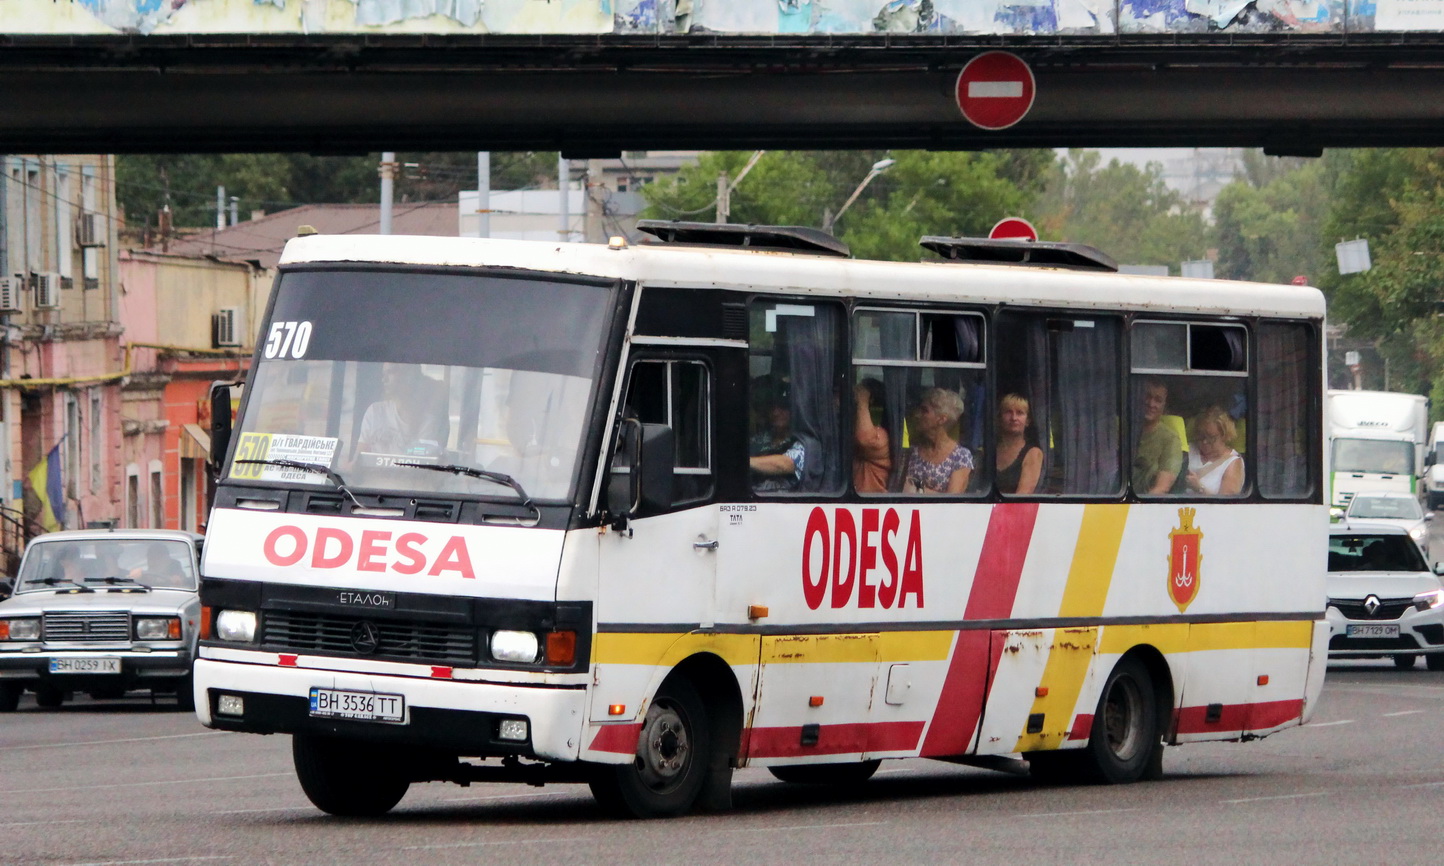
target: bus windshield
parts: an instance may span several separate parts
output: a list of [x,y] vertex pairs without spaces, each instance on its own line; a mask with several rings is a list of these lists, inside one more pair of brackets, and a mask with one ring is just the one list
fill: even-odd
[[[325,486],[338,474],[350,489],[507,497],[517,495],[493,478],[479,477],[473,470],[509,475],[532,499],[563,499],[572,489],[613,289],[579,282],[436,272],[349,269],[288,272],[279,283],[260,358],[247,386],[250,390],[228,478]],[[310,471],[277,463],[311,464]]]
[[1413,450],[1410,443],[1402,441],[1374,440],[1344,438],[1336,438],[1333,443],[1332,458],[1332,469],[1337,472],[1362,472],[1388,474],[1412,474]]

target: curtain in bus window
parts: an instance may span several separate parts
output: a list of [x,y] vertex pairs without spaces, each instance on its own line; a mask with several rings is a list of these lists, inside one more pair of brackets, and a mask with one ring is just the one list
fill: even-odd
[[1268,374],[1258,378],[1259,401],[1255,439],[1259,454],[1254,466],[1260,491],[1265,496],[1282,498],[1306,496],[1311,489],[1308,431],[1312,428],[1309,419],[1310,343],[1308,326],[1292,324],[1263,324],[1259,330],[1259,368]]
[[[888,489],[893,492],[901,489],[905,470],[903,455],[905,444],[904,426],[908,407],[907,379],[908,369],[900,367],[887,367],[882,369],[886,403],[883,414],[889,439],[891,466]],[[915,356],[914,342],[916,326],[915,318],[908,314],[878,315],[883,356],[887,358],[912,360]]]
[[790,404],[794,434],[801,440],[808,456],[799,486],[801,492],[833,491],[841,487],[846,477],[839,434],[837,382],[838,344],[841,337],[840,310],[834,306],[818,304],[810,316],[778,316],[778,326],[784,333],[791,379]]
[[1116,492],[1120,484],[1118,411],[1120,372],[1119,368],[1120,326],[1114,319],[1076,320],[1071,328],[1052,331],[1055,359],[1058,419],[1055,429],[1057,455],[1062,464],[1063,491],[1076,494],[1106,494]]
[[[986,397],[986,389],[982,382],[978,382],[965,393],[966,410],[964,417],[966,428],[962,431],[962,443],[976,455],[985,450],[984,436],[989,413]],[[981,358],[980,319],[973,316],[953,316],[953,321],[956,339],[957,359],[962,362],[978,362]]]

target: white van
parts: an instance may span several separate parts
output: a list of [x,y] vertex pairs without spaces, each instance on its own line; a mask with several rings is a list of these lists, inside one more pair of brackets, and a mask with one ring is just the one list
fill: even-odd
[[1432,427],[1428,442],[1428,449],[1425,456],[1426,469],[1425,478],[1425,489],[1428,509],[1433,510],[1444,504],[1444,422],[1436,422]]

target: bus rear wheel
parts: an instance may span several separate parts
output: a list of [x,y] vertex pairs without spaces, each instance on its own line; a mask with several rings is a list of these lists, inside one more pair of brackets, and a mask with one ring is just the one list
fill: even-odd
[[1162,745],[1158,709],[1152,679],[1146,666],[1136,658],[1123,658],[1115,667],[1106,681],[1093,719],[1088,746],[1084,751],[1087,775],[1095,781],[1111,784],[1134,782],[1153,774],[1151,769],[1161,756]]
[[[296,733],[293,737],[293,761],[298,779],[304,792],[313,805],[329,814],[346,817],[374,817],[386,813],[403,798],[409,787],[409,779],[403,774],[395,761],[384,758],[379,761],[357,759],[357,749],[340,740]],[[365,749],[374,759],[376,749]]]
[[673,678],[662,685],[648,709],[644,719],[634,760],[626,765],[598,765],[590,781],[590,788],[599,805],[612,813],[645,818],[671,817],[687,813],[696,803],[708,770],[711,747],[711,734],[703,701],[692,684],[684,678]]
[[844,786],[858,785],[866,782],[876,771],[880,765],[881,760],[868,760],[863,762],[797,765],[769,767],[769,772],[776,778],[784,782],[796,784],[814,784]]

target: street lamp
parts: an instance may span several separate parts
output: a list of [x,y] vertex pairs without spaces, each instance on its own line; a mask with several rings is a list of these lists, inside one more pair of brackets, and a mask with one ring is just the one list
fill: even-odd
[[858,185],[836,214],[824,214],[823,231],[831,232],[835,223],[841,216],[853,203],[858,197],[866,186],[876,177],[894,165],[896,160],[890,158],[886,158],[873,164],[869,172]]

